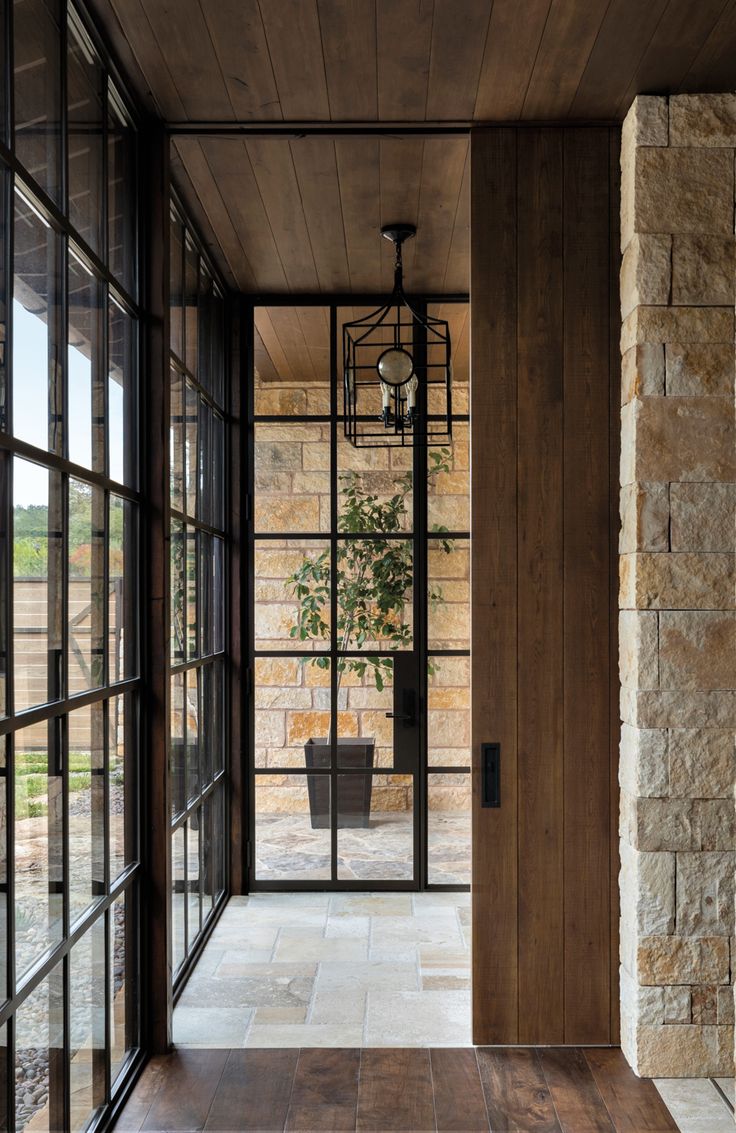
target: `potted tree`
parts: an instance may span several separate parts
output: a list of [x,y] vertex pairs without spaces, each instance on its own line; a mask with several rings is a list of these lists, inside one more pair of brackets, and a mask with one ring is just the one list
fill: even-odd
[[[338,476],[341,505],[336,529],[352,538],[338,540],[336,562],[338,656],[337,663],[337,702],[344,673],[353,673],[362,681],[368,680],[380,693],[393,675],[393,659],[383,656],[345,656],[345,650],[396,650],[411,646],[413,632],[403,616],[413,585],[412,539],[382,537],[402,532],[414,481],[410,471],[397,479],[394,494],[385,499],[368,490],[360,473],[349,471]],[[301,641],[328,641],[330,628],[324,617],[330,600],[330,550],[326,550],[313,557],[306,555],[296,571],[286,581],[297,601],[297,615],[289,637]],[[369,826],[372,775],[349,775],[341,786],[338,826]],[[343,738],[338,741],[338,765],[342,768],[374,766],[375,737]],[[327,776],[307,777],[312,828],[329,827],[329,793]],[[330,767],[330,735],[305,742],[305,759],[307,768]],[[428,483],[450,468],[450,449],[429,452]],[[325,656],[303,657],[302,662],[328,671],[331,660]],[[444,602],[441,587],[434,585],[427,596],[435,606]],[[449,555],[453,544],[444,538],[440,547]],[[441,532],[446,529],[434,524],[432,531]]]

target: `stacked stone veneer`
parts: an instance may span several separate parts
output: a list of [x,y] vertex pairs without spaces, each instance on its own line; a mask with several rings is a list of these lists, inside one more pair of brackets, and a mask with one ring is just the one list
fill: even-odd
[[621,789],[621,1044],[630,1063],[642,1075],[682,1076],[733,1073],[734,863],[734,727],[736,723],[736,619],[734,608],[734,517],[736,468],[734,422],[734,160],[736,152],[736,96],[638,97],[624,123],[622,143],[622,415],[620,567]]
[[[330,427],[322,421],[292,422],[256,424],[255,437],[255,532],[285,535],[284,539],[255,540],[255,644],[261,650],[294,649],[294,659],[257,657],[255,667],[255,760],[257,768],[305,768],[305,741],[327,735],[330,717],[330,672],[299,661],[297,654],[313,648],[295,643],[288,635],[298,610],[286,580],[307,556],[316,557],[330,544],[304,538],[304,533],[330,532]],[[428,766],[468,766],[470,762],[470,698],[468,658],[438,658],[428,695]],[[430,648],[463,649],[469,645],[469,550],[467,541],[457,540],[451,553],[444,553],[437,542],[430,545],[429,570],[433,583],[441,588],[445,602],[430,609],[428,623]],[[375,765],[389,768],[392,763],[393,724],[385,715],[394,708],[392,686],[378,692],[370,679],[348,672],[342,675],[338,706],[338,735],[345,737],[372,737],[376,742]],[[460,532],[469,528],[469,460],[467,424],[455,428],[450,470],[433,478],[428,501],[429,523]],[[355,448],[341,438],[338,445],[338,473],[353,471],[379,500],[394,495],[397,481],[413,466],[411,449]],[[319,414],[329,410],[329,391],[325,386],[256,380],[256,409],[259,414]],[[278,772],[258,779],[258,810],[280,814],[308,810],[308,799],[304,777]],[[450,773],[430,780],[429,809],[440,811],[468,811],[470,804],[470,780],[468,775]],[[374,782],[373,807],[376,811],[401,811],[413,808],[411,777],[386,774]]]

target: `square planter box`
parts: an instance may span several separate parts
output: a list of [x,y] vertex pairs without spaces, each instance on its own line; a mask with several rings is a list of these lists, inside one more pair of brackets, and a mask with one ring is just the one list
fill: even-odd
[[[370,812],[372,785],[372,775],[349,774],[339,779],[339,798],[338,827],[368,827],[370,822]],[[329,786],[330,777],[323,775],[307,776],[311,823],[313,829],[330,828]],[[373,739],[349,738],[340,740],[337,745],[338,759],[338,768],[373,768],[375,743]],[[309,739],[305,745],[305,759],[307,768],[330,768],[330,745],[326,739]]]

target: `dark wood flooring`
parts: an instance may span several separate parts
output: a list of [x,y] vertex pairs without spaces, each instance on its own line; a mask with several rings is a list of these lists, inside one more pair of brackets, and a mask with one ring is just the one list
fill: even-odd
[[117,1131],[156,1133],[202,1130],[228,1131],[362,1131],[375,1133],[437,1131],[516,1133],[663,1133],[678,1129],[652,1082],[635,1077],[618,1049],[584,1048],[300,1049],[181,1049],[150,1061],[116,1126]]

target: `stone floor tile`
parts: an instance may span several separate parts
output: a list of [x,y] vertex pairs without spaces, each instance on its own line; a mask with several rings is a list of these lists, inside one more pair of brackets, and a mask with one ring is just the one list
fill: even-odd
[[385,916],[376,919],[371,928],[371,946],[375,948],[389,948],[395,945],[400,947],[410,943],[429,944],[459,951],[463,943],[459,926],[455,918],[442,918],[399,916]]
[[272,964],[258,965],[242,965],[242,970],[236,971],[236,965],[232,965],[232,974],[231,978],[201,977],[195,972],[186,985],[180,1001],[185,1006],[206,1005],[219,1008],[270,1006],[296,1006],[307,1003],[311,997],[317,965]]
[[306,1003],[299,1006],[259,1006],[255,1011],[254,1023],[258,1025],[263,1024],[300,1024],[306,1022],[308,1007]]
[[311,937],[288,936],[283,933],[279,936],[273,956],[275,962],[303,963],[315,961],[362,961],[368,959],[368,944],[367,939]]
[[734,1133],[734,1118],[729,1108],[709,1079],[656,1079],[655,1084],[682,1133]]
[[733,1078],[717,1078],[715,1080],[720,1088],[729,1100],[732,1105],[736,1105],[736,1092],[735,1083]]
[[330,916],[361,915],[367,915],[375,917],[386,916],[412,916],[411,893],[333,893],[331,899],[329,910]]
[[176,1046],[226,1047],[243,1047],[254,1014],[253,1010],[240,1008],[206,1007],[189,1007],[178,1004],[174,1014],[173,1037]]
[[470,973],[446,973],[435,972],[421,975],[421,991],[446,990],[456,990],[469,989],[471,985]]
[[368,938],[370,930],[370,916],[348,915],[335,916],[329,915],[327,921],[325,936],[329,938],[349,937],[354,938]]
[[459,892],[429,891],[411,894],[415,914],[427,908],[438,906],[449,906],[453,908],[470,907],[471,903],[471,892]]
[[262,1025],[252,1024],[245,1045],[249,1047],[361,1047],[363,1039],[363,1025],[311,1025],[307,1024],[281,1025]]
[[384,990],[369,990],[367,1000],[365,1043],[369,1046],[447,1046],[468,1045],[472,1041],[468,991],[395,992]]
[[313,996],[307,1019],[308,1024],[363,1025],[365,1020],[366,1000],[366,992],[362,990],[352,992],[342,991],[322,991],[318,989]]
[[395,946],[385,947],[375,947],[370,943],[368,957],[371,962],[382,963],[403,963],[415,965],[418,963],[418,947],[415,943],[402,947]]
[[352,992],[380,989],[390,991],[418,991],[418,972],[415,964],[399,963],[367,962],[324,962],[319,965],[315,988],[317,994],[326,990]]

